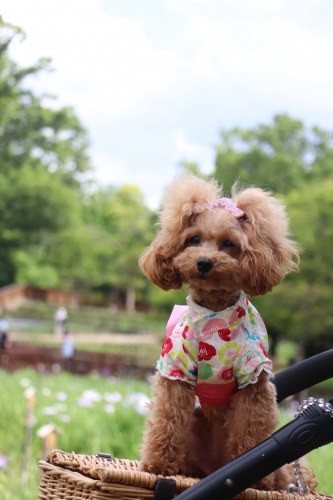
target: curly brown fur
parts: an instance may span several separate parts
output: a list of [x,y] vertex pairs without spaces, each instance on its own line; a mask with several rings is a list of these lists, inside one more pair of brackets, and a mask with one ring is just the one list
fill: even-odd
[[[242,290],[251,296],[264,295],[277,285],[289,271],[297,269],[298,259],[298,247],[289,235],[288,220],[283,204],[266,191],[256,188],[250,188],[239,192],[234,188],[232,198],[246,215],[238,220],[231,212],[222,208],[211,208],[210,202],[222,195],[216,181],[205,181],[191,175],[185,175],[175,179],[173,183],[166,191],[160,215],[158,232],[155,239],[140,259],[140,264],[150,281],[164,290],[179,289],[184,283],[196,303],[213,311],[221,311],[235,304]],[[206,476],[266,439],[275,431],[278,421],[275,390],[266,372],[261,372],[257,382],[237,391],[227,404],[194,411],[194,389],[186,382],[170,380],[159,374],[155,375],[155,394],[150,406],[150,413],[141,451],[142,455],[141,468],[147,471],[167,475],[180,473],[202,477]],[[263,490],[281,489],[294,480],[292,472],[289,467],[284,467],[254,485]],[[209,272],[202,272],[198,265],[199,259],[209,259],[212,265]]]

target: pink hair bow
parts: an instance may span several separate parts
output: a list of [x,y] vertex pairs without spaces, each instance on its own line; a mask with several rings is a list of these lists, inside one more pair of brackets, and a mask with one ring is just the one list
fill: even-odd
[[211,207],[221,207],[231,212],[237,219],[242,217],[245,215],[244,211],[239,208],[231,199],[227,198],[222,198],[218,199],[210,201]]

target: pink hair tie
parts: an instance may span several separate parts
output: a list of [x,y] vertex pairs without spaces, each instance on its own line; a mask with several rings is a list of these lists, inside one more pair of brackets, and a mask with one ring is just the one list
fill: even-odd
[[210,203],[212,208],[217,207],[221,207],[229,211],[238,219],[244,216],[245,215],[244,211],[239,208],[231,199],[227,198],[219,198],[221,199],[216,199],[211,201]]

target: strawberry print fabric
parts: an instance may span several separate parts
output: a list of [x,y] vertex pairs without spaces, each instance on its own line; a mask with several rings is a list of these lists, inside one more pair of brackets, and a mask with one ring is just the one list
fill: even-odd
[[242,291],[240,297],[235,305],[223,311],[216,313],[200,306],[194,302],[191,296],[187,297],[187,311],[185,306],[175,306],[167,326],[167,335],[162,347],[160,357],[157,364],[158,371],[167,378],[182,380],[196,387],[196,392],[202,402],[202,407],[225,403],[229,401],[232,394],[237,388],[241,389],[250,383],[255,383],[262,369],[272,374],[272,364],[267,356],[268,348],[268,340],[265,326],[258,312],[248,300]]

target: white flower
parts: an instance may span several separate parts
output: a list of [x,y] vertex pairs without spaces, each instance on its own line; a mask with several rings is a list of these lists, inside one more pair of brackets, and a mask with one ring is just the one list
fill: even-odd
[[92,408],[93,404],[91,400],[83,396],[81,396],[81,397],[77,399],[77,404],[82,407]]
[[42,394],[45,396],[49,396],[51,395],[51,391],[48,387],[44,387],[42,390]]
[[58,392],[57,395],[57,399],[60,401],[65,401],[67,398],[67,394],[65,392],[61,391],[62,392]]
[[148,411],[147,405],[149,402],[150,401],[148,397],[140,399],[135,406],[135,410],[136,410],[138,414],[143,416],[147,415]]
[[24,392],[24,395],[26,399],[30,399],[34,398],[36,394],[36,389],[32,386],[30,386],[26,388]]
[[63,414],[59,416],[62,421],[62,422],[67,423],[69,423],[71,421],[71,417],[70,416],[66,414]]
[[20,383],[21,387],[25,387],[25,388],[29,386],[31,383],[30,379],[26,378],[22,378],[20,381]]
[[127,396],[126,401],[125,403],[129,406],[133,406],[137,412],[139,414],[143,416],[147,414],[148,410],[147,405],[150,401],[147,395],[143,393],[135,392]]
[[111,404],[107,404],[104,406],[104,410],[108,413],[114,413],[115,411],[115,407]]
[[65,411],[67,409],[67,405],[60,403],[56,403],[55,406],[56,410],[59,411]]
[[43,408],[43,413],[46,415],[55,415],[57,413],[57,409],[56,408],[51,406],[48,406]]
[[115,403],[120,402],[123,398],[123,396],[118,392],[115,392],[111,393],[106,393],[104,394],[104,398],[107,403]]
[[90,400],[90,401],[95,402],[101,401],[102,397],[99,392],[94,389],[88,389],[83,392],[82,397],[83,397]]

